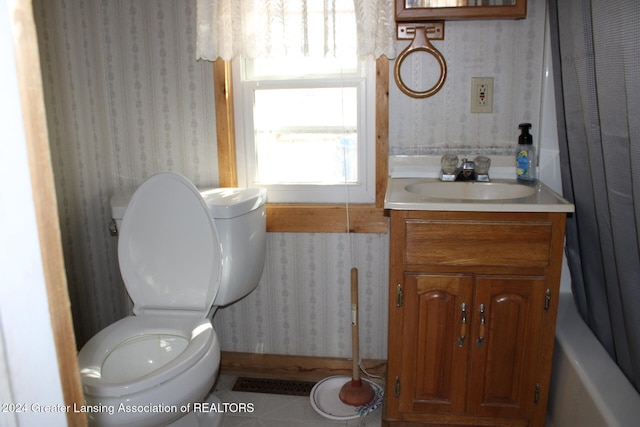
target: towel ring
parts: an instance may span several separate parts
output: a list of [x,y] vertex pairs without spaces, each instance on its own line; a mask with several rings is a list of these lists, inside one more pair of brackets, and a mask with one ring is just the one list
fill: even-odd
[[[394,77],[397,85],[402,92],[410,97],[419,98],[424,98],[432,96],[440,90],[444,83],[447,71],[446,67],[446,63],[443,56],[429,41],[427,35],[427,31],[434,31],[432,28],[428,29],[423,26],[415,28],[415,35],[411,44],[400,53],[396,59],[394,69]],[[403,62],[409,55],[419,51],[424,51],[434,56],[440,65],[440,76],[436,84],[431,88],[423,92],[411,90],[403,81],[400,74],[400,69]]]

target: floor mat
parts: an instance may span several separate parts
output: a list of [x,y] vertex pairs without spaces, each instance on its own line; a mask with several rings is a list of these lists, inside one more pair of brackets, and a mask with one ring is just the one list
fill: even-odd
[[310,382],[290,380],[267,379],[243,377],[238,377],[232,389],[234,391],[239,391],[259,393],[276,394],[299,396],[309,396],[315,382]]

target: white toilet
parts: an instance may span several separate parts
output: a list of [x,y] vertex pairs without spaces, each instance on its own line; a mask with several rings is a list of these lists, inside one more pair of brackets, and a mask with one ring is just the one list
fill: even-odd
[[[220,359],[220,346],[211,322],[215,309],[234,302],[251,292],[258,284],[264,265],[266,242],[265,189],[218,189],[201,192],[187,179],[177,173],[159,173],[146,180],[129,199],[130,194],[112,197],[112,212],[119,230],[118,257],[123,280],[134,305],[134,314],[112,324],[91,338],[79,352],[78,359],[86,404],[82,409],[86,411],[91,425],[120,426],[164,426],[184,416],[194,403],[206,398],[218,374]],[[184,426],[186,418],[199,418],[192,413],[177,422]],[[213,419],[218,413],[208,413],[204,418]]]

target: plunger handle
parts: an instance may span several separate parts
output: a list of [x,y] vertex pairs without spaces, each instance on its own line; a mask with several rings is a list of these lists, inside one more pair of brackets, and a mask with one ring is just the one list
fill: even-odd
[[356,268],[351,268],[351,292],[352,314],[352,347],[353,369],[352,380],[345,383],[342,387],[339,393],[339,399],[345,404],[353,406],[361,406],[369,403],[374,399],[375,393],[371,385],[367,382],[360,379],[359,362],[358,310],[358,272]]
[[351,294],[352,316],[352,349],[353,369],[352,378],[355,382],[360,380],[359,361],[359,349],[358,304],[358,271],[355,267],[351,269]]

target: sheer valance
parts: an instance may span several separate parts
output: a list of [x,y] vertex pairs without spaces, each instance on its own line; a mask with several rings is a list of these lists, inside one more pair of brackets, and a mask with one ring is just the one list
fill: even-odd
[[357,55],[362,58],[369,56],[377,58],[383,55],[393,59],[396,55],[395,39],[394,0],[197,0],[197,58],[213,61],[219,58],[229,60],[239,55],[251,58],[310,56],[332,56],[336,57]]

